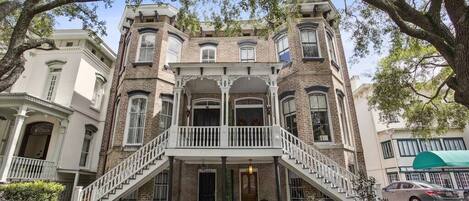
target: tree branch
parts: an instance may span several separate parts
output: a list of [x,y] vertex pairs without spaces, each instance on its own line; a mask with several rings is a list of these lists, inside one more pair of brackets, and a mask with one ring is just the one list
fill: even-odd
[[2,20],[12,12],[17,9],[21,7],[21,3],[17,0],[12,0],[14,1],[8,1],[0,2],[0,21]]
[[100,0],[56,0],[46,3],[40,4],[34,7],[32,11],[35,13],[39,13],[47,11],[64,5],[72,3],[82,3],[91,2],[102,1]]

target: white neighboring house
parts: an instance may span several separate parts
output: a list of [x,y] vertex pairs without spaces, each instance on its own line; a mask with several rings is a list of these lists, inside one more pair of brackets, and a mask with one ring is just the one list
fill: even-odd
[[[401,117],[385,117],[379,111],[369,108],[368,102],[368,98],[372,93],[372,84],[364,84],[358,85],[359,79],[358,75],[352,78],[352,86],[354,99],[365,157],[366,166],[368,175],[376,178],[378,184],[384,187],[393,181],[416,180],[425,180],[446,187],[457,189],[469,189],[469,169],[447,170],[437,169],[415,170],[411,167],[416,154],[422,151],[453,150],[466,150],[469,144],[469,130],[465,129],[450,129],[446,134],[430,139],[422,139],[414,137],[411,132],[406,126],[404,121]],[[385,122],[386,118],[391,118],[389,124]]]
[[0,172],[0,182],[5,182],[23,180],[51,180],[63,183],[67,187],[62,199],[69,200],[72,187],[78,185],[85,185],[94,180],[98,164],[99,154],[106,111],[114,64],[116,55],[105,43],[99,43],[100,39],[90,35],[86,30],[69,29],[67,30],[56,30],[52,37],[60,49],[52,51],[32,50],[25,53],[26,63],[24,72],[14,85],[8,90],[0,94],[0,149],[2,157]]

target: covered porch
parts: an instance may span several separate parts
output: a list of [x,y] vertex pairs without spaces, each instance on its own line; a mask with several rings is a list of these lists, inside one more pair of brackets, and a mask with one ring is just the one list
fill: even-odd
[[56,180],[57,171],[57,163],[60,153],[62,142],[68,122],[68,117],[73,111],[69,108],[64,107],[32,96],[24,93],[6,93],[0,95],[0,136],[2,140],[0,146],[1,163],[0,170],[0,182],[31,180]]
[[170,65],[175,73],[176,85],[174,90],[172,116],[167,154],[177,156],[187,156],[191,157],[202,156],[212,157],[223,156],[232,157],[251,156],[264,157],[281,155],[281,143],[280,134],[277,74],[282,65],[281,63],[175,63]]

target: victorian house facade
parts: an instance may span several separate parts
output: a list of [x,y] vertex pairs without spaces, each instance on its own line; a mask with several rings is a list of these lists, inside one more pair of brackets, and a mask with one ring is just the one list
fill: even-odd
[[58,50],[45,51],[41,50],[30,50],[23,55],[26,60],[24,71],[13,86],[0,94],[0,150],[1,155],[0,182],[47,180],[62,183],[65,187],[61,200],[70,200],[74,187],[88,184],[94,180],[98,168],[99,154],[111,82],[114,63],[116,56],[111,49],[103,43],[97,42],[101,39],[90,35],[89,31],[69,29],[67,30],[56,30],[51,37],[55,40]]
[[76,189],[74,200],[101,200],[216,201],[305,200],[309,197],[339,200],[352,200],[355,195],[351,185],[358,171],[364,171],[364,161],[341,38],[337,25],[338,13],[330,1],[311,0],[300,4],[302,16],[285,25],[267,37],[258,35],[258,29],[247,21],[242,21],[242,33],[235,37],[224,36],[222,31],[216,31],[208,24],[202,24],[200,33],[187,34],[175,26],[177,10],[169,5],[142,5],[137,8],[127,7],[121,19],[121,36],[117,62],[114,74],[100,157],[99,170],[103,174],[90,185]]

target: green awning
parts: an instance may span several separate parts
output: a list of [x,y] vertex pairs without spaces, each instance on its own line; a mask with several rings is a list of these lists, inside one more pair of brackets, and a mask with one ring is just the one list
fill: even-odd
[[460,151],[428,151],[419,153],[415,158],[413,162],[413,169],[440,168],[469,168],[469,151],[462,150]]

